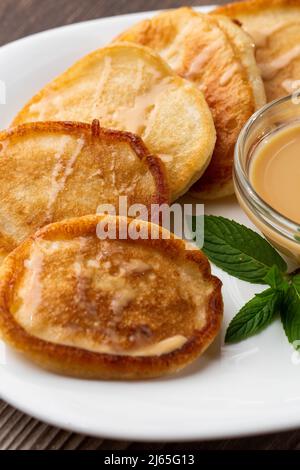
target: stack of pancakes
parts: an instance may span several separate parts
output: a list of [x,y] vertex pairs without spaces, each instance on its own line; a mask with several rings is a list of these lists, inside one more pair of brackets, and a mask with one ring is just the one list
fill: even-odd
[[[39,364],[52,370],[82,377],[111,378],[132,378],[151,377],[176,371],[189,363],[205,350],[219,331],[223,309],[220,282],[211,274],[209,263],[203,254],[157,226],[157,239],[138,240],[118,238],[103,241],[96,233],[99,223],[124,223],[128,230],[133,222],[128,218],[94,215],[107,204],[117,208],[121,196],[127,196],[128,205],[142,204],[148,209],[153,204],[168,204],[188,192],[201,201],[232,195],[232,169],[234,148],[238,135],[248,118],[267,101],[293,91],[300,65],[300,2],[295,0],[254,0],[224,6],[207,15],[185,8],[165,12],[131,27],[109,45],[86,56],[36,94],[15,117],[11,129],[0,132],[0,259],[3,263],[0,274],[0,333],[7,342]],[[138,229],[152,233],[153,226],[147,221],[138,221]]]
[[255,50],[256,58],[264,83],[267,100],[271,101],[278,98],[300,90],[300,0],[254,0],[256,1],[237,2],[219,7],[213,14],[224,15],[239,22],[244,31],[249,34],[255,45]]
[[216,130],[217,139],[210,163],[203,175],[190,189],[191,194],[200,199],[213,199],[231,194],[233,190],[232,181],[232,167],[234,146],[241,129],[250,116],[259,108],[265,104],[265,95],[263,85],[254,55],[254,49],[250,37],[236,24],[224,16],[217,15],[213,16],[197,13],[188,7],[163,13],[150,20],[143,21],[118,37],[117,41],[123,40],[141,44],[152,48],[160,54],[179,75],[183,77],[203,92],[212,113]]

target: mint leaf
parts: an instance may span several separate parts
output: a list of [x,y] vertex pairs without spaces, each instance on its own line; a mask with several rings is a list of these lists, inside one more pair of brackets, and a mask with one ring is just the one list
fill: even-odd
[[255,334],[271,323],[275,315],[279,310],[280,302],[282,294],[278,291],[274,290],[270,288],[257,295],[247,303],[231,321],[227,330],[225,338],[225,343],[237,342]]
[[272,268],[270,268],[267,274],[264,278],[264,281],[274,289],[276,290],[287,291],[289,287],[289,284],[286,277],[285,278],[284,272],[283,274],[275,264]]
[[203,251],[212,262],[228,273],[238,278],[249,282],[266,284],[265,277],[273,265],[277,266],[280,272],[286,272],[287,266],[285,262],[273,247],[262,237],[257,233],[242,225],[234,221],[221,217],[209,215],[211,216],[205,216],[204,235],[204,242]]
[[292,279],[292,283],[294,286],[297,292],[300,293],[300,274],[295,275]]
[[281,313],[281,318],[284,329],[287,337],[290,343],[294,343],[294,346],[297,350],[300,346],[300,275],[296,275],[293,279],[289,289],[285,294],[283,303],[283,307]]

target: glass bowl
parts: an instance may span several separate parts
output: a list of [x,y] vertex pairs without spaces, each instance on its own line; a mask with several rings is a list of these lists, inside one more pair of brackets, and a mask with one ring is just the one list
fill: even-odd
[[[299,263],[300,261],[300,225],[291,220],[275,210],[259,196],[253,187],[249,179],[249,171],[252,159],[258,146],[264,139],[268,138],[274,133],[286,126],[298,123],[300,124],[300,94],[293,94],[272,102],[255,112],[245,125],[240,134],[235,147],[233,176],[235,192],[239,203],[248,216],[257,227],[276,248]],[[299,150],[299,166],[300,164],[300,148]],[[285,188],[278,188],[279,192]],[[300,180],[299,182],[299,195],[300,193]]]

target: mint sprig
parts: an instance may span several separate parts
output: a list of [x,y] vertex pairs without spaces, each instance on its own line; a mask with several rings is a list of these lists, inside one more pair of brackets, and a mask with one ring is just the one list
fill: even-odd
[[239,341],[257,333],[270,324],[279,312],[287,338],[295,347],[300,349],[300,274],[287,274],[287,264],[279,254],[262,236],[248,228],[232,220],[210,215],[204,217],[204,242],[203,251],[212,262],[228,273],[240,279],[253,283],[266,284],[270,287],[246,303],[229,324],[225,338],[226,343]]
[[211,216],[205,216],[204,223],[204,242],[203,251],[213,263],[228,273],[240,279],[253,283],[258,283],[265,284],[265,278],[269,271],[274,265],[277,266],[280,272],[286,272],[287,266],[285,262],[274,248],[263,238],[259,234],[236,222],[223,217]]
[[287,337],[290,343],[292,343],[296,349],[300,349],[300,275],[292,277],[292,281],[290,286],[284,297],[282,310],[281,315],[281,320]]
[[273,289],[285,292],[287,291],[289,287],[288,276],[283,273],[279,271],[278,267],[274,264],[269,270],[267,274],[264,279],[265,283],[272,287]]
[[225,336],[225,342],[228,343],[239,341],[248,337],[258,332],[271,323],[280,307],[281,293],[271,288],[270,288],[257,295],[246,304],[233,319],[230,323]]

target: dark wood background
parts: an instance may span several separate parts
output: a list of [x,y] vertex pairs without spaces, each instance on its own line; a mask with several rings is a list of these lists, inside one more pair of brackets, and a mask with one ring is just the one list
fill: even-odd
[[[300,449],[300,431],[230,440],[218,441],[170,444],[166,443],[133,443],[98,439],[67,432],[40,422],[16,410],[0,400],[0,449],[86,449],[121,450],[125,449],[168,450],[237,449]],[[0,0],[0,46],[14,40],[33,33],[66,24],[102,17],[139,11],[173,7],[184,5],[195,5],[221,3],[226,1],[208,0],[182,1],[174,0],[23,0]]]

